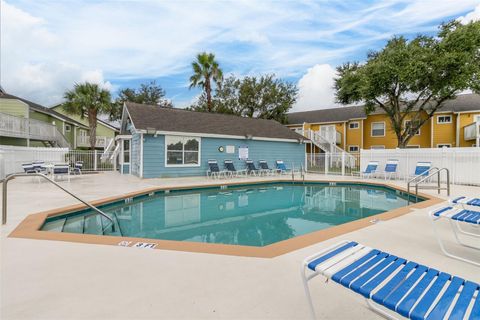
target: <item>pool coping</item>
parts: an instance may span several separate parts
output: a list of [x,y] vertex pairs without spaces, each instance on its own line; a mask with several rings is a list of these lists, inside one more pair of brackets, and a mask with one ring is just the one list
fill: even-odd
[[[409,213],[416,209],[421,209],[444,202],[445,200],[423,193],[417,194],[426,200],[424,201],[346,223],[274,243],[263,247],[223,244],[206,243],[183,241],[163,240],[133,237],[100,235],[69,233],[45,231],[39,230],[47,218],[73,211],[85,209],[87,205],[79,204],[58,208],[37,213],[29,214],[7,237],[72,242],[79,243],[109,245],[129,247],[137,247],[138,243],[154,244],[154,249],[181,251],[249,257],[272,258],[293,251],[372,225],[371,220],[386,221]],[[292,180],[282,179],[263,181],[256,181],[220,182],[216,183],[161,187],[157,186],[136,191],[116,196],[99,199],[90,202],[94,207],[123,199],[166,190],[186,190],[198,188],[218,187],[224,185],[236,185],[290,182]],[[376,182],[352,180],[317,180],[305,179],[306,183],[325,183],[329,182],[386,187],[401,191],[408,192],[405,188],[382,182]]]

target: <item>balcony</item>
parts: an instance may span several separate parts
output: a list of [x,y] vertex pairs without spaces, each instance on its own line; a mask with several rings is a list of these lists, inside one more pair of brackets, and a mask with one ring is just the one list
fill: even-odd
[[[112,138],[107,137],[103,136],[96,136],[96,139],[95,148],[100,148],[105,149],[109,144],[112,139]],[[77,145],[78,147],[82,147],[89,148],[90,146],[90,136],[86,135],[84,136],[78,136],[77,139]]]
[[33,119],[14,116],[0,112],[0,136],[18,138],[29,139],[43,141],[55,142],[56,145],[60,147],[68,147],[69,143],[61,133],[57,129],[55,125],[45,122]]
[[480,121],[478,121],[471,123],[471,124],[464,127],[464,139],[465,141],[474,140],[478,139],[480,136]]

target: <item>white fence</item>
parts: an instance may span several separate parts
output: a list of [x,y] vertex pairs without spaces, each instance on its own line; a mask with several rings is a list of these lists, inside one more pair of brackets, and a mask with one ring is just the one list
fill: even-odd
[[82,171],[86,172],[91,171],[111,171],[116,170],[116,157],[113,156],[113,151],[105,153],[98,150],[70,150],[66,148],[17,147],[0,145],[0,179],[2,179],[7,175],[12,173],[23,172],[22,164],[27,163],[31,163],[34,161],[43,161],[46,163],[67,163],[73,166],[78,161],[83,161],[83,166]]
[[325,174],[340,175],[352,175],[360,171],[360,153],[351,153],[343,152],[341,153],[326,153],[308,154],[306,155],[307,163],[307,171],[312,172]]
[[396,149],[374,150],[361,150],[360,168],[364,171],[369,161],[379,161],[379,171],[384,169],[386,161],[391,159],[399,160],[398,170],[400,179],[406,179],[414,174],[417,162],[424,161],[432,163],[432,167],[445,168],[449,169],[450,173],[451,182],[455,184],[476,185],[480,185],[480,148],[422,148],[418,149]]

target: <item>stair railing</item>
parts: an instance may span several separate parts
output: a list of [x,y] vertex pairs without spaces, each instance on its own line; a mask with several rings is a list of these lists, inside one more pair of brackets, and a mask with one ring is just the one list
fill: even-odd
[[[450,196],[450,174],[448,168],[440,168],[434,167],[428,170],[429,175],[420,175],[416,176],[409,180],[407,184],[408,200],[408,204],[410,204],[410,189],[412,184],[414,184],[415,192],[415,200],[418,201],[418,189],[436,189],[439,195],[442,189],[447,191],[447,196]],[[436,186],[418,186],[422,183],[428,181],[432,177],[436,175],[437,177],[437,182]],[[441,172],[446,172],[446,187],[441,187]]]

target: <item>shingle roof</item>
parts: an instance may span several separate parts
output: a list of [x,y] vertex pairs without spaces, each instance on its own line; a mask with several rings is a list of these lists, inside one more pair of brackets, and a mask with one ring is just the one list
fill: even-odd
[[89,128],[79,122],[72,119],[68,117],[49,108],[40,105],[31,101],[12,95],[5,92],[4,90],[0,90],[0,99],[12,99],[19,100],[27,104],[33,110],[41,113],[45,113],[59,118],[65,121],[83,128]]
[[191,111],[175,108],[168,108],[156,106],[139,104],[127,102],[126,107],[134,126],[138,130],[146,130],[151,128],[159,131],[176,132],[196,133],[201,134],[215,134],[233,136],[245,136],[250,135],[256,138],[270,138],[299,140],[304,138],[302,136],[292,131],[278,122],[273,120],[249,118],[223,114]]
[[[288,123],[291,124],[316,123],[339,122],[347,121],[353,119],[366,118],[366,115],[362,106],[349,106],[345,107],[342,107],[327,109],[290,113],[288,115]],[[442,112],[448,111],[457,112],[473,111],[480,110],[480,94],[461,94],[456,97],[456,99],[449,100],[445,102],[443,107],[437,111]],[[385,111],[378,109],[371,114],[381,114]]]

